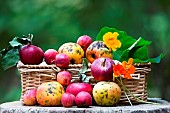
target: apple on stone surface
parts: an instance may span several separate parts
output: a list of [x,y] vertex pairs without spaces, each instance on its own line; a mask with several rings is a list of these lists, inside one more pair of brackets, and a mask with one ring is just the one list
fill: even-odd
[[70,59],[69,59],[68,55],[67,55],[63,53],[58,53],[60,54],[57,54],[55,58],[55,62],[56,66],[57,66],[61,68],[67,68],[68,67],[70,63]]
[[113,77],[113,65],[111,61],[107,58],[100,58],[96,59],[92,64],[91,67],[91,71],[92,75],[94,78],[95,79],[99,81],[104,81],[111,80]]
[[28,44],[29,45],[25,45],[20,49],[19,53],[20,59],[23,64],[39,64],[43,61],[44,55],[44,53],[42,49],[34,45]]
[[55,49],[49,49],[45,51],[44,56],[45,62],[50,65],[51,64],[55,64],[55,58],[58,53]]
[[92,105],[92,97],[89,93],[85,91],[82,91],[80,92],[76,95],[75,102],[78,108],[79,107],[88,107]]
[[74,105],[75,103],[75,96],[73,94],[69,93],[64,93],[61,99],[61,102],[64,107],[70,107]]
[[72,77],[70,73],[71,72],[66,71],[62,71],[58,73],[57,76],[57,83],[58,81],[61,85],[66,86],[70,84],[71,82]]
[[82,35],[84,36],[80,36],[77,41],[77,45],[78,43],[82,48],[85,52],[88,47],[92,42],[92,38],[86,35]]
[[32,89],[28,90],[24,93],[23,98],[23,102],[24,104],[29,106],[34,105],[37,103],[36,96],[36,90],[35,89]]

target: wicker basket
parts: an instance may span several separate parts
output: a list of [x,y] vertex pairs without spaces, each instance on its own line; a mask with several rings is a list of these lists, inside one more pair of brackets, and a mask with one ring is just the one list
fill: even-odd
[[[45,63],[44,62],[39,65],[25,65],[20,62],[19,61],[17,66],[19,71],[21,75],[21,81],[22,91],[20,101],[23,102],[23,95],[27,90],[32,89],[37,89],[38,86],[43,83],[46,82],[52,81],[56,81],[56,74],[62,70],[54,65],[48,65]],[[135,64],[136,70],[135,75],[134,73],[133,79],[127,80],[128,79],[123,79],[123,82],[124,84],[134,95],[142,100],[147,101],[147,73],[151,70],[150,67],[150,63],[146,64]],[[81,69],[82,65],[80,64],[77,64],[73,65],[68,65],[70,66],[66,69],[63,69],[69,71],[72,75],[72,80],[75,81],[79,78],[78,75],[78,71]],[[122,89],[122,94],[119,104],[125,104],[129,103],[127,98]],[[94,85],[96,81],[94,79],[91,75],[90,70],[89,68],[86,73],[86,74],[90,79],[90,84]],[[127,94],[130,99],[132,103],[138,103],[134,97],[128,94]],[[121,86],[119,83],[118,84]],[[90,65],[89,66],[90,68]]]

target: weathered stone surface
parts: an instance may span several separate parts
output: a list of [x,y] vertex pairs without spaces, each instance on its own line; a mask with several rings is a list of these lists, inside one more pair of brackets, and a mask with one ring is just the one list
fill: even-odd
[[144,104],[129,106],[124,106],[110,107],[106,107],[92,106],[88,108],[80,108],[74,107],[70,108],[58,107],[49,107],[31,106],[24,106],[18,101],[10,102],[1,104],[0,107],[0,109],[1,113],[170,113],[170,103],[164,100],[159,99],[155,99],[153,98],[148,100],[151,101],[159,103],[158,105],[148,104]]

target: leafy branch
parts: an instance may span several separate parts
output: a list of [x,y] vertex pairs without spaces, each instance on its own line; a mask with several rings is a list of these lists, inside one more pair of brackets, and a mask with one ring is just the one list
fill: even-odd
[[83,58],[82,66],[83,67],[79,70],[78,75],[80,78],[81,82],[89,82],[89,78],[85,75],[87,74],[85,74],[88,68],[88,62],[86,58]]
[[24,35],[22,36],[24,37],[14,37],[12,41],[10,41],[8,47],[0,51],[0,54],[2,58],[2,63],[1,63],[4,70],[6,70],[16,65],[19,60],[19,51],[23,45],[30,44],[32,44],[33,35],[31,34],[26,35],[28,36]]

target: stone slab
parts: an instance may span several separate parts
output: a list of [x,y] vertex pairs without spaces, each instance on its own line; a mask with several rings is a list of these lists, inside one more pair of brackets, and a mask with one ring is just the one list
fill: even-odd
[[4,103],[0,105],[0,109],[1,113],[170,113],[170,103],[164,100],[163,100],[156,98],[152,98],[148,100],[151,101],[159,103],[160,104],[155,105],[151,104],[142,104],[130,106],[126,106],[108,107],[91,106],[88,108],[79,108],[75,107],[75,106],[70,108],[58,107],[50,107],[32,106],[24,106],[19,102],[21,101],[17,101]]

